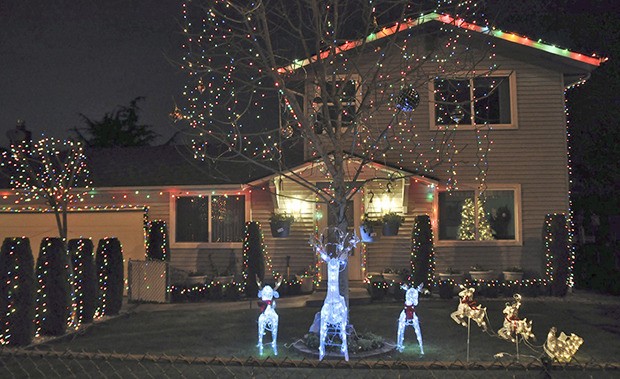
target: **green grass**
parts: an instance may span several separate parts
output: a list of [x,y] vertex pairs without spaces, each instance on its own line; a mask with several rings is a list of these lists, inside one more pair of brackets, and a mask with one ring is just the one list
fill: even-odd
[[[126,354],[181,355],[185,356],[258,357],[257,340],[257,309],[229,310],[210,307],[205,309],[134,313],[94,325],[83,333],[70,339],[48,344],[49,348],[58,350],[116,352]],[[589,304],[566,301],[524,298],[519,317],[533,320],[533,329],[537,339],[534,345],[542,345],[551,326],[556,326],[558,330],[579,335],[585,340],[576,357],[578,361],[620,362],[619,322],[620,312],[615,305]],[[412,361],[466,361],[467,329],[453,322],[449,314],[456,309],[457,300],[422,299],[417,309],[424,339],[426,356],[420,356],[415,336],[411,328],[407,329],[405,339],[406,350],[402,353],[392,352],[382,358]],[[351,306],[350,320],[358,332],[373,332],[393,343],[396,337],[396,321],[403,305],[395,302],[383,302],[367,305]],[[279,308],[280,324],[278,340],[280,357],[303,358],[295,349],[287,347],[305,334],[319,308]],[[470,361],[492,361],[494,354],[501,352],[515,353],[515,345],[485,333],[472,322],[470,341]],[[479,299],[479,303],[487,307],[492,330],[497,331],[502,325],[502,310],[506,300]],[[543,353],[539,346],[535,352],[520,344],[520,354],[537,356]],[[265,346],[265,356],[272,354],[270,347]],[[268,342],[272,339],[268,333],[264,342]]]

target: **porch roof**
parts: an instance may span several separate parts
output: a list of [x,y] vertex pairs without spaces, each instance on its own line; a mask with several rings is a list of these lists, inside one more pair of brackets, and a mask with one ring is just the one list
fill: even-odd
[[194,158],[189,146],[180,145],[162,145],[158,146],[128,147],[122,148],[89,148],[85,153],[87,157],[87,163],[93,187],[146,187],[169,186],[206,185],[243,184],[269,174],[273,171],[240,161],[202,161]]
[[[425,182],[429,184],[436,185],[439,183],[437,179],[421,175],[418,173],[406,170],[382,163],[373,161],[369,161],[364,165],[369,168],[384,172],[387,175],[397,178],[411,178]],[[320,159],[313,160],[304,162],[286,172],[271,174],[247,183],[249,186],[257,186],[269,180],[279,177],[295,176],[308,169],[315,168],[324,164]],[[350,156],[346,159],[354,164],[359,164],[362,162],[362,158],[355,156]]]

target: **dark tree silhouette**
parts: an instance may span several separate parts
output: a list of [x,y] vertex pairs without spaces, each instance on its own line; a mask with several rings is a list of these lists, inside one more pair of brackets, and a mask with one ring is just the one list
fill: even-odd
[[80,114],[87,126],[80,128],[76,127],[72,129],[85,143],[88,147],[118,147],[141,146],[150,145],[156,138],[158,134],[150,130],[153,126],[139,123],[139,111],[138,102],[144,100],[144,97],[137,97],[130,101],[129,106],[118,106],[116,110],[106,113],[101,120],[94,120],[83,114]]

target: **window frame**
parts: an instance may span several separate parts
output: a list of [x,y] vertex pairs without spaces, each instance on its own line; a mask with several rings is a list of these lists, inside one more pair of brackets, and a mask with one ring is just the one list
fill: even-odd
[[[435,196],[434,204],[436,217],[436,221],[434,231],[434,237],[435,245],[439,247],[461,246],[522,246],[522,227],[521,190],[521,184],[487,184],[484,191],[514,191],[514,210],[514,224],[515,240],[509,240],[505,239],[497,240],[443,240],[439,239],[439,229],[441,220],[439,218],[440,211],[439,204],[439,192],[449,192],[446,190],[438,190],[437,196]],[[473,186],[462,186],[457,190],[451,191],[473,191],[476,202],[480,192],[475,185]]]
[[[243,242],[211,242],[213,229],[212,226],[212,213],[211,202],[213,196],[244,196],[244,224],[250,220],[250,200],[248,194],[237,190],[233,191],[222,190],[220,191],[194,191],[184,192],[177,194],[173,194],[170,199],[170,246],[173,248],[242,248]],[[208,222],[209,238],[210,242],[176,242],[176,236],[177,222],[176,218],[177,214],[177,199],[181,197],[202,197],[208,197],[209,211]]]
[[[354,101],[340,101],[342,109],[349,106],[353,106],[356,115],[359,110],[362,98],[362,83],[361,76],[357,74],[340,74],[328,77],[324,80],[327,82],[332,82],[332,80],[339,81],[354,81],[356,93],[355,91]],[[328,106],[326,107],[333,106],[333,103],[323,101],[322,92],[323,88],[319,87],[315,82],[312,86],[313,96],[311,99],[321,98],[322,100],[319,107]],[[311,105],[307,108],[316,115],[315,116],[318,122],[318,115],[323,109],[317,109]],[[341,126],[340,131],[344,131],[353,124]],[[323,131],[320,135],[327,132]],[[314,103],[312,99],[310,103]],[[354,123],[355,123],[355,116],[354,119]]]
[[[449,75],[432,77],[429,81],[429,113],[431,118],[430,125],[430,130],[442,130],[446,129],[459,130],[474,130],[480,128],[488,128],[496,130],[503,130],[518,129],[517,96],[517,80],[515,71],[505,71],[499,70],[491,72],[487,75],[474,75],[470,72],[459,72]],[[446,124],[437,124],[435,93],[435,79],[470,80],[470,99],[474,97],[474,90],[473,80],[480,78],[492,78],[494,77],[508,77],[509,82],[510,110],[511,122],[508,124],[475,124],[475,113],[475,101],[470,101],[469,108],[472,120],[469,124],[456,123]]]

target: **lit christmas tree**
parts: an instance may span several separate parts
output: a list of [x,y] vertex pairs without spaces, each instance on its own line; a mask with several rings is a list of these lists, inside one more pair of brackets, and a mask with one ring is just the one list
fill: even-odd
[[[470,198],[466,198],[463,204],[461,214],[461,222],[458,229],[458,238],[461,240],[476,240],[476,215],[474,209],[474,201]],[[477,212],[478,226],[477,230],[478,234],[478,240],[492,240],[494,239],[490,225],[485,215],[482,202],[480,199],[477,203]]]
[[65,141],[46,138],[30,145],[30,140],[25,143],[11,146],[10,152],[3,152],[2,166],[9,166],[11,170],[11,185],[19,197],[18,203],[30,202],[35,203],[42,201],[54,212],[60,238],[67,239],[67,213],[71,204],[77,201],[87,190],[90,183],[82,144],[77,141]]

